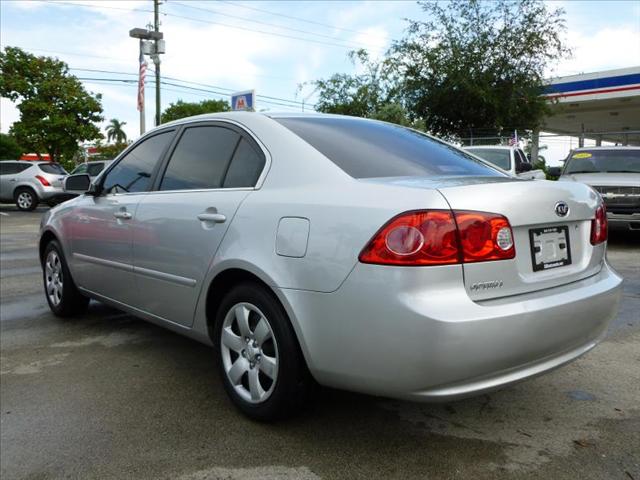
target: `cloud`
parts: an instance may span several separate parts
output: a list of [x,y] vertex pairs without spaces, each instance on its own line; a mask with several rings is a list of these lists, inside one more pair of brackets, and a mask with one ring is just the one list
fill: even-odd
[[573,50],[573,58],[564,62],[553,71],[554,76],[561,76],[634,66],[638,65],[638,59],[640,59],[640,28],[622,25],[618,28],[604,28],[591,33],[584,33],[580,31],[570,30],[567,35],[567,43]]
[[8,132],[11,125],[20,118],[20,114],[16,106],[9,99],[5,98],[0,98],[0,132],[4,133]]

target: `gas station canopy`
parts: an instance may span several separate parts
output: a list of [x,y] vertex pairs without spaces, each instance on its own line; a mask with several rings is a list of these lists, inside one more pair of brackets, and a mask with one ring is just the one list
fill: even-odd
[[557,78],[550,80],[544,92],[551,103],[552,115],[546,118],[542,130],[546,132],[575,136],[594,139],[599,144],[602,140],[623,144],[640,145],[640,66]]

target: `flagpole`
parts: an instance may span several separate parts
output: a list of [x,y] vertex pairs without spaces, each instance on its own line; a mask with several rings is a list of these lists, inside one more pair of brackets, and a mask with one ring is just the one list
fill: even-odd
[[[139,107],[140,115],[140,135],[144,134],[146,129],[145,126],[145,104],[144,99]],[[139,44],[139,58],[143,58],[143,41],[144,40],[140,39]],[[138,65],[139,70],[140,69],[140,65]],[[141,87],[144,88],[144,85]]]

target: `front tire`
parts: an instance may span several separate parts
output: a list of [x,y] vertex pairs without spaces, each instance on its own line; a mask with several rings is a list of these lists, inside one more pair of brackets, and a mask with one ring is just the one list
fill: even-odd
[[26,187],[22,187],[17,189],[14,196],[15,203],[18,209],[22,211],[32,211],[38,206],[39,200],[34,190],[30,188]]
[[214,344],[216,348],[220,373],[225,389],[235,406],[246,415],[259,421],[270,421],[283,418],[299,410],[308,398],[312,381],[295,335],[285,311],[269,290],[256,283],[245,283],[235,287],[223,298],[216,316]]
[[43,271],[43,280],[46,298],[51,310],[56,316],[63,317],[67,317],[85,312],[88,306],[89,299],[81,294],[78,290],[73,281],[60,245],[56,240],[52,240],[47,245],[44,252]]

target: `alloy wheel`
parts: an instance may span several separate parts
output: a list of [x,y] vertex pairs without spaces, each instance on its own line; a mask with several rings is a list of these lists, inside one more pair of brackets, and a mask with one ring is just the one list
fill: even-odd
[[251,403],[261,403],[267,400],[272,393],[276,384],[278,373],[278,347],[273,330],[267,318],[254,304],[243,302],[235,305],[228,311],[223,323],[221,335],[221,351],[224,370],[229,381],[239,396],[244,400]]
[[20,208],[24,209],[28,209],[32,206],[33,202],[33,198],[31,194],[28,192],[22,192],[18,195],[17,200],[17,202]]
[[46,293],[52,305],[57,306],[61,303],[63,292],[63,279],[62,264],[58,254],[55,250],[51,250],[47,256],[45,263],[45,273]]

